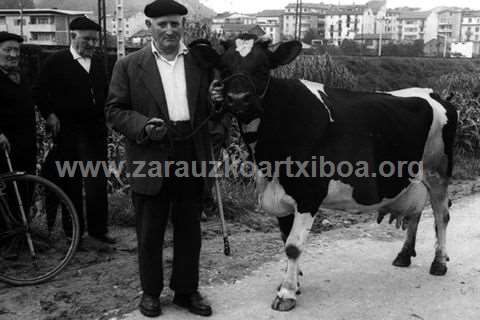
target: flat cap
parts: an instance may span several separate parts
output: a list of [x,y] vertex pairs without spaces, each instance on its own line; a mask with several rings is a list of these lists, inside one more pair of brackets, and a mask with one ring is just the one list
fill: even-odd
[[101,29],[100,25],[91,20],[86,17],[81,17],[75,18],[75,19],[71,21],[69,26],[71,31],[72,30],[90,30],[101,31]]
[[170,15],[186,15],[188,12],[187,8],[181,4],[173,0],[157,0],[145,6],[144,12],[147,17],[153,18]]
[[20,36],[19,35],[3,31],[1,32],[0,33],[0,43],[7,41],[11,41],[12,40],[21,43],[23,42],[23,38]]

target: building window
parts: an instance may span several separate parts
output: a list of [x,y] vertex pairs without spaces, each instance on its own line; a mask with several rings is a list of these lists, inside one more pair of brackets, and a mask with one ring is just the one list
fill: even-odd
[[6,23],[6,17],[4,16],[0,16],[0,25],[5,25]]
[[[16,26],[20,26],[22,24],[22,25],[26,25],[27,23],[26,24],[26,19],[20,19],[15,19],[14,21],[14,25]],[[23,24],[22,21],[22,20],[23,20]]]
[[472,23],[472,18],[469,18],[468,21],[468,23]]
[[55,41],[55,33],[53,32],[31,32],[31,34],[32,40],[39,41]]
[[480,27],[476,27],[475,30],[477,32],[479,32],[480,28]]
[[479,39],[479,35],[475,35],[475,41],[478,41]]
[[55,20],[53,16],[49,17],[50,16],[31,16],[30,19],[30,24],[35,25],[55,24]]

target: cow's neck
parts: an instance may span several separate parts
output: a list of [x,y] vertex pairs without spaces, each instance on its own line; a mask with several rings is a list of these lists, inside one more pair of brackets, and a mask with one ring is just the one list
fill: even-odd
[[249,146],[250,152],[252,153],[251,155],[255,160],[255,149],[258,139],[258,129],[260,125],[261,121],[261,119],[260,118],[256,118],[247,124],[242,123],[240,124],[242,132],[242,139],[243,137],[245,143]]

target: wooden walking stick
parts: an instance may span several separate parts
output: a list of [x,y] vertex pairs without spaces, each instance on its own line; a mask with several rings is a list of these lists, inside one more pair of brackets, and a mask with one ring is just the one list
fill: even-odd
[[[215,184],[215,188],[217,203],[219,211],[219,215],[220,217],[222,230],[224,245],[224,253],[226,256],[230,256],[230,248],[228,236],[228,231],[226,225],[224,214],[223,203],[221,195],[220,186],[218,179],[216,175],[217,170],[216,169],[216,165],[215,163],[214,172],[215,176],[214,178]],[[212,160],[216,160],[214,153],[212,142],[210,140],[210,151]]]

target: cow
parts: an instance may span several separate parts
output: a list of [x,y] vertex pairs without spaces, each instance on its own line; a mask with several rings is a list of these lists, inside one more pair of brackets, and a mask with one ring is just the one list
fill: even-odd
[[[393,262],[394,267],[408,267],[411,263],[411,257],[416,257],[415,246],[417,228],[421,214],[429,199],[433,210],[436,236],[435,254],[429,274],[441,276],[447,272],[446,230],[449,219],[449,203],[447,188],[452,175],[454,138],[457,124],[457,112],[452,104],[443,100],[430,89],[412,88],[388,92],[361,92],[327,87],[322,84],[299,79],[278,79],[271,76],[271,70],[291,62],[301,53],[301,43],[297,41],[284,42],[273,46],[268,42],[259,40],[253,35],[243,35],[226,45],[221,55],[204,43],[190,46],[192,51],[205,67],[215,67],[224,85],[224,109],[238,119],[245,142],[249,145],[257,165],[256,188],[259,203],[264,212],[277,215],[287,258],[287,270],[272,304],[273,310],[288,311],[295,307],[299,273],[299,259],[304,249],[306,239],[319,208],[348,209],[367,211],[378,210],[378,223],[387,214],[407,231],[403,246]],[[361,164],[353,171],[345,169],[348,164]],[[292,161],[299,170],[292,176]],[[408,173],[399,174],[405,167],[409,167]],[[327,165],[338,170],[327,172]],[[274,166],[275,173],[266,172]]]

